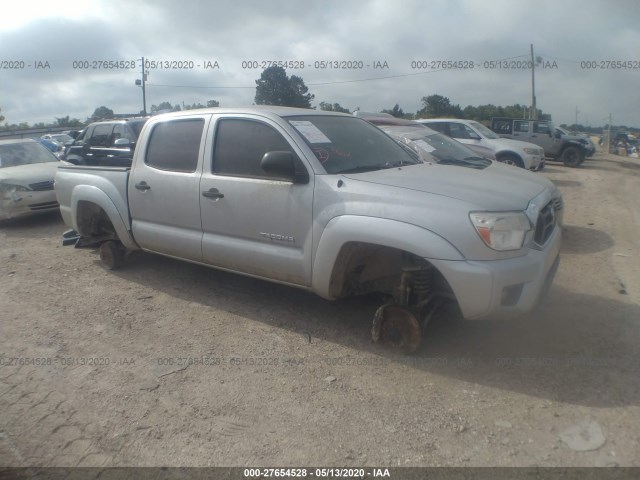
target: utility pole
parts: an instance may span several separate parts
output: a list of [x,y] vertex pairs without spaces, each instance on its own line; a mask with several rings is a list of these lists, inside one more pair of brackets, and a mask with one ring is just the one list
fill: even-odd
[[141,59],[141,68],[142,80],[136,78],[135,85],[142,87],[143,101],[143,116],[147,116],[146,105],[146,91],[145,86],[147,78],[147,73],[145,73],[145,60],[143,56]]
[[537,111],[535,91],[535,65],[533,49],[533,44],[530,44],[531,56],[531,69],[532,77],[531,76],[532,83],[532,96],[531,119],[536,121],[537,117]]
[[608,127],[607,140],[607,153],[611,153],[611,145],[612,141],[611,136],[611,130],[612,116],[610,112],[609,117]]

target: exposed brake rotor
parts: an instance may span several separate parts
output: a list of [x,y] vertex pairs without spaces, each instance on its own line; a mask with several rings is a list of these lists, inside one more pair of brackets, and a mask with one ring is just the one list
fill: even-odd
[[419,323],[414,314],[410,312],[407,308],[400,305],[390,304],[379,307],[374,316],[373,324],[371,334],[374,342],[380,342],[400,351],[406,354],[414,352],[420,346],[422,339],[422,330]]

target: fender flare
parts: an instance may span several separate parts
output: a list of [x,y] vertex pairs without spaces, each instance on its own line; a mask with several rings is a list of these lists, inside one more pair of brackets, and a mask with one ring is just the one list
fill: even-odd
[[331,219],[324,229],[318,242],[313,261],[312,276],[312,289],[320,296],[326,299],[335,299],[331,293],[331,281],[336,261],[344,245],[353,242],[359,242],[393,248],[409,252],[426,259],[457,260],[464,260],[464,256],[450,243],[438,234],[419,226],[394,220],[373,217],[350,215],[343,215]]
[[571,140],[570,141],[566,141],[562,146],[562,147],[561,151],[559,155],[561,156],[564,151],[567,147],[575,147],[579,148],[582,153],[586,155],[587,148],[585,145],[577,141]]
[[79,232],[78,219],[79,202],[85,202],[94,204],[99,207],[105,212],[115,229],[119,239],[126,248],[131,249],[139,249],[128,228],[128,219],[123,219],[114,203],[105,192],[95,186],[85,185],[78,185],[73,190],[71,198],[71,210],[74,214],[72,220],[74,229]]

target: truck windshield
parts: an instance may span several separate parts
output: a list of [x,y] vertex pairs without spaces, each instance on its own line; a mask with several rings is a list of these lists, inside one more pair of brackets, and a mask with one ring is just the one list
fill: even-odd
[[406,151],[391,138],[369,123],[361,119],[341,116],[304,116],[286,117],[290,124],[294,127],[310,148],[325,169],[328,174],[353,173],[371,171],[395,167],[422,163]]
[[[458,165],[472,168],[483,169],[492,164],[491,160],[480,157],[464,145],[440,133],[435,132],[419,127],[415,128],[411,127],[383,127],[381,128],[395,138],[405,143],[410,146],[426,161],[435,161],[441,164]],[[423,135],[422,131],[428,132]]]
[[477,122],[469,122],[469,126],[470,125],[477,130],[480,134],[486,138],[491,139],[496,139],[500,138],[498,135],[483,125]]

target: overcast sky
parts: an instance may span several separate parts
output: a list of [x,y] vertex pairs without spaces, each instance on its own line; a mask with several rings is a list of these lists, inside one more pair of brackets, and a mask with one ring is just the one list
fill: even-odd
[[[0,108],[8,123],[47,122],[68,115],[84,120],[101,104],[121,114],[142,111],[142,90],[134,84],[140,76],[140,57],[187,68],[179,69],[149,69],[146,107],[165,101],[182,105],[217,99],[222,106],[251,106],[263,61],[304,62],[304,69],[287,69],[287,75],[300,75],[315,97],[313,104],[337,102],[352,110],[377,111],[397,105],[410,114],[421,108],[421,97],[440,93],[461,106],[486,104],[503,105],[531,103],[531,70],[513,68],[530,58],[530,43],[544,64],[536,69],[537,107],[552,115],[555,123],[574,123],[577,106],[579,123],[592,126],[605,125],[611,112],[614,124],[640,127],[640,5],[639,1],[473,0],[333,0],[135,1],[17,1],[3,7],[0,24]],[[98,61],[135,62],[135,69],[93,69]],[[460,61],[475,68],[438,71],[436,61]],[[320,68],[319,61],[350,61],[353,69]],[[613,69],[607,61],[629,61],[629,69]],[[492,70],[489,60],[513,59]],[[258,62],[258,68],[243,68],[243,62]],[[204,69],[218,61],[219,68]]]

